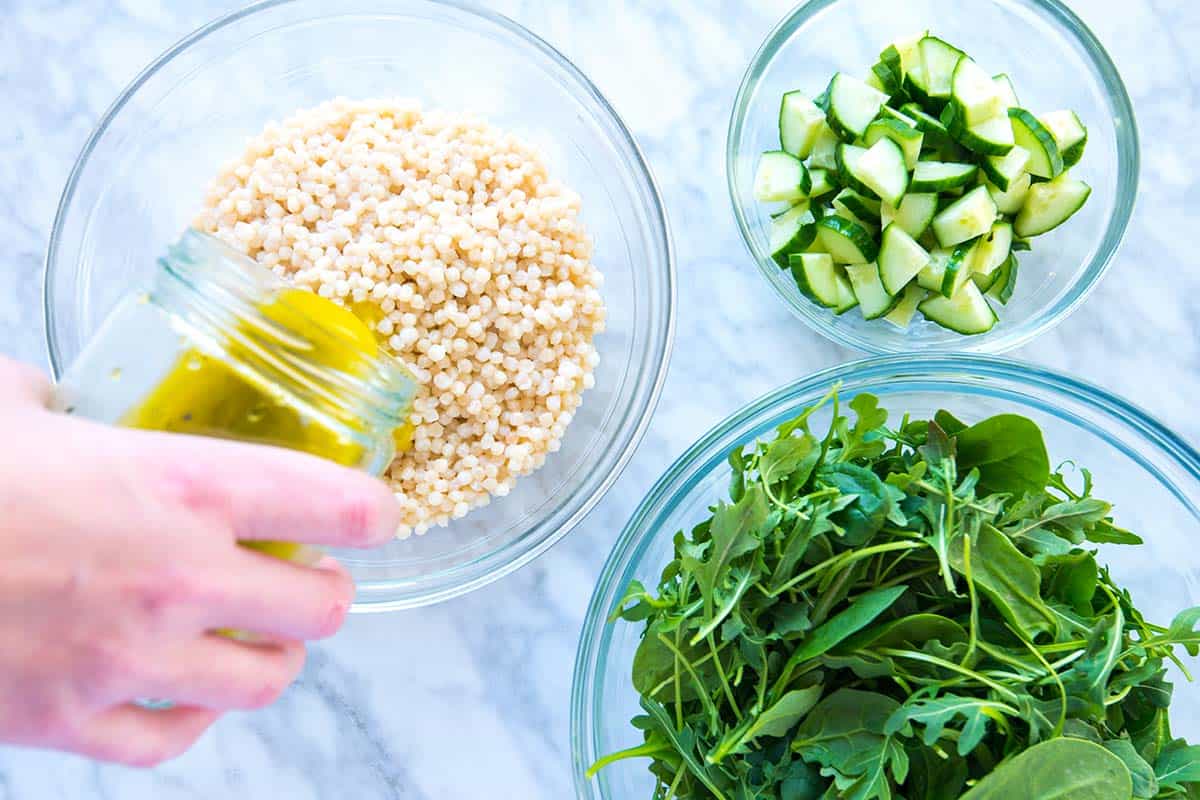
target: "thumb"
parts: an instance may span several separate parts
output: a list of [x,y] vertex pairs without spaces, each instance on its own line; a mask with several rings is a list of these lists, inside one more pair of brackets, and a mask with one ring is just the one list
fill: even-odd
[[49,404],[52,388],[46,376],[39,370],[29,365],[4,357],[0,355],[0,406],[27,406],[32,405],[44,408]]

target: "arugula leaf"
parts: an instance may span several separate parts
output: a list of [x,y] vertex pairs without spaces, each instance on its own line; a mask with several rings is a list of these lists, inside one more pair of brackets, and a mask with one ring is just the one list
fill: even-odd
[[1196,626],[1200,621],[1200,607],[1196,607],[1180,612],[1173,621],[1166,634],[1168,639],[1175,643],[1182,644],[1188,653],[1194,657],[1200,655],[1200,632],[1196,631]]
[[965,473],[972,469],[979,469],[979,487],[987,492],[1006,493],[1019,497],[1031,492],[1041,492],[1050,478],[1050,463],[1041,431],[1035,423],[1026,418],[1010,414],[1002,414],[982,421],[957,433],[957,462],[960,473]]
[[909,762],[904,748],[883,730],[887,721],[900,705],[896,701],[882,694],[848,689],[842,689],[824,700],[813,709],[797,731],[791,747],[803,758],[822,767],[821,774],[833,778],[843,797],[854,797],[860,800],[892,797],[887,775],[889,771],[896,782],[903,782],[908,770]]
[[900,586],[870,592],[855,600],[849,607],[820,626],[804,639],[790,657],[784,671],[785,677],[796,666],[826,653],[838,644],[870,623],[885,611],[902,596],[908,587]]
[[870,394],[862,393],[853,398],[850,405],[856,414],[856,421],[853,428],[849,427],[847,419],[840,417],[835,419],[834,428],[841,447],[835,459],[842,462],[878,458],[886,449],[886,433],[884,429],[889,414],[878,406],[878,398]]
[[763,481],[769,486],[784,480],[795,481],[802,485],[808,478],[820,457],[820,443],[809,434],[799,438],[793,437],[779,439],[767,446],[763,454],[759,457],[758,468]]
[[788,692],[773,705],[760,714],[747,717],[743,724],[731,731],[707,760],[718,764],[726,755],[747,752],[755,741],[761,737],[781,737],[800,722],[819,701],[822,693],[821,685]]
[[[1036,564],[1018,550],[1008,538],[991,526],[984,526],[971,543],[972,559],[971,576],[975,584],[987,597],[996,609],[1011,625],[1034,636],[1040,633],[1056,633],[1058,625],[1057,618],[1041,597],[1041,573]],[[950,543],[949,560],[953,569],[961,575],[966,575],[965,548],[966,537],[958,536]]]
[[1168,743],[1159,755],[1154,765],[1156,778],[1161,787],[1182,792],[1189,784],[1200,783],[1200,746],[1190,745],[1185,741],[1176,739]]
[[1038,798],[1042,800],[1128,800],[1132,795],[1132,781],[1129,771],[1120,759],[1099,745],[1079,739],[1059,738],[1034,746],[1003,763],[962,796],[962,800],[1014,800],[1018,798]]
[[956,717],[963,716],[965,723],[958,736],[957,754],[965,757],[980,744],[987,732],[988,724],[995,715],[1018,716],[1018,710],[1003,703],[975,698],[946,695],[941,697],[910,702],[896,711],[887,722],[885,733],[895,734],[912,722],[925,727],[923,741],[927,747],[932,747],[943,737],[946,727]]
[[761,543],[759,536],[769,513],[765,495],[759,487],[755,486],[747,489],[744,497],[732,506],[723,504],[715,510],[710,530],[711,546],[707,559],[695,567],[694,572],[707,608],[711,609],[715,601],[714,592],[725,570],[738,558],[756,549]]
[[1043,567],[1043,577],[1046,578],[1043,595],[1060,599],[1081,615],[1089,616],[1094,613],[1093,601],[1099,586],[1099,571],[1093,554],[1084,552],[1076,552],[1069,555],[1049,559]]

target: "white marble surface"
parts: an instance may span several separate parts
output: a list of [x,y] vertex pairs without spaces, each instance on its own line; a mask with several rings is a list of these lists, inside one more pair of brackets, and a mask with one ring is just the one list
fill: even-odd
[[[616,487],[585,523],[541,561],[474,595],[417,613],[353,618],[339,637],[315,649],[302,679],[274,709],[223,719],[189,755],[154,771],[125,770],[58,755],[0,749],[0,800],[244,798],[508,798],[560,800],[571,795],[567,704],[576,639],[593,581],[611,543],[649,485],[697,434],[759,394],[791,378],[850,357],[793,320],[750,265],[731,218],[723,177],[724,130],[737,81],[759,40],[792,3],[786,0],[496,0],[488,4],[531,27],[574,59],[610,98],[643,144],[674,218],[681,284],[677,347],[665,393],[649,436]],[[1200,445],[1200,416],[1193,411],[1200,387],[1200,271],[1192,238],[1200,218],[1200,175],[1195,162],[1200,76],[1200,10],[1194,0],[1074,0],[1073,5],[1112,52],[1134,99],[1145,146],[1141,197],[1128,241],[1105,282],[1075,317],[1016,355],[1072,372],[1126,394]],[[41,263],[55,205],[73,160],[93,124],[126,82],[159,51],[207,19],[241,5],[237,0],[0,0],[0,352],[44,364],[40,301]],[[728,372],[712,370],[714,353],[730,360]]]

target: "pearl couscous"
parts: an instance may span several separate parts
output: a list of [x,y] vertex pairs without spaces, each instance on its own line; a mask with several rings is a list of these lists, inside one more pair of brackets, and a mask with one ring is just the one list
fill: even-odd
[[411,450],[397,457],[385,474],[403,510],[402,537],[454,519],[510,491],[516,478],[536,470],[559,445],[593,378],[598,356],[593,341],[606,322],[599,272],[591,262],[593,245],[579,218],[580,197],[550,177],[540,152],[516,137],[470,116],[422,109],[408,100],[338,100],[299,112],[282,123],[269,125],[214,181],[195,227],[216,235],[297,284],[343,304],[374,326],[380,341],[410,369],[424,387],[414,405],[415,436]]

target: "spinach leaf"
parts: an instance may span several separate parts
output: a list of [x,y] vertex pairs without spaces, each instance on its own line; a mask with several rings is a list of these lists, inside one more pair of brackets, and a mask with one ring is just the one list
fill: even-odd
[[785,676],[797,665],[825,654],[839,643],[868,625],[891,606],[906,590],[905,586],[872,591],[855,600],[848,608],[830,619],[812,632],[791,655],[785,668]]
[[1133,790],[1133,797],[1137,800],[1151,800],[1157,796],[1159,791],[1159,784],[1153,767],[1142,758],[1128,738],[1105,741],[1102,746],[1122,760],[1131,775]]
[[1079,739],[1059,738],[1034,746],[1003,763],[962,796],[962,800],[1015,800],[1021,798],[1044,800],[1129,800],[1132,795],[1132,780],[1128,769],[1120,759],[1099,745]]
[[744,723],[728,733],[708,760],[718,764],[726,755],[747,752],[755,741],[761,737],[782,737],[802,720],[820,699],[823,687],[815,686],[788,692],[780,700],[760,714],[748,716]]
[[1019,498],[1027,493],[1043,491],[1050,477],[1049,459],[1040,428],[1028,418],[1010,414],[1002,414],[982,421],[957,433],[957,462],[960,473],[965,473],[972,469],[979,469],[979,487],[987,492],[1011,494]]
[[[984,526],[971,543],[971,578],[975,584],[987,597],[1002,617],[1015,627],[1033,636],[1039,633],[1055,633],[1058,626],[1057,618],[1041,597],[1041,572],[1032,560],[1022,554],[1009,539],[993,527]],[[950,564],[957,573],[966,577],[965,551],[968,538],[960,535],[951,542],[949,554]]]

